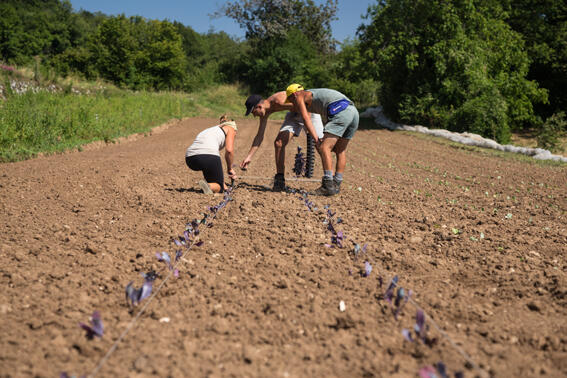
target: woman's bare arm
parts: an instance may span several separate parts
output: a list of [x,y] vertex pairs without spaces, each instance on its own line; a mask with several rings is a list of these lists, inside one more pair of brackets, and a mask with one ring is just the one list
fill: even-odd
[[228,176],[235,180],[236,176],[234,169],[232,167],[234,161],[234,144],[236,132],[232,127],[227,126],[222,128],[226,131],[225,148],[225,159],[227,167]]

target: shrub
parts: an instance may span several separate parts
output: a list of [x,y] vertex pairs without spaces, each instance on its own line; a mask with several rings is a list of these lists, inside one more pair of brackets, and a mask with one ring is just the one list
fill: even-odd
[[564,150],[561,146],[560,138],[564,137],[567,131],[567,119],[564,112],[561,112],[554,114],[546,120],[537,136],[537,145],[542,148],[547,149],[553,152],[561,152]]
[[361,55],[366,59],[366,71],[373,73],[375,79],[382,82],[381,102],[387,115],[396,120],[459,131],[471,131],[504,142],[509,142],[510,130],[537,123],[533,110],[533,103],[546,102],[546,91],[538,88],[537,84],[526,79],[529,63],[521,36],[512,30],[497,12],[493,12],[492,5],[474,1],[406,0],[381,1],[369,9],[370,24],[361,26],[359,33],[361,41]]

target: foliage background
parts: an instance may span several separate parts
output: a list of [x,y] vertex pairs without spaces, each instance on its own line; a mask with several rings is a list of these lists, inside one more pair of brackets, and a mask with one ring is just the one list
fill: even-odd
[[328,87],[338,89],[354,100],[359,108],[381,104],[389,117],[396,121],[460,131],[470,131],[508,143],[511,131],[532,130],[548,136],[543,139],[549,148],[555,148],[552,137],[565,133],[561,113],[567,104],[567,3],[556,0],[529,1],[525,0],[378,0],[370,3],[365,25],[352,25],[358,30],[356,39],[339,43],[332,39],[330,22],[336,18],[337,0],[328,0],[321,6],[310,0],[247,0],[227,1],[216,14],[233,18],[246,32],[245,40],[235,40],[223,32],[196,33],[190,26],[175,22],[74,11],[68,0],[5,0],[0,5],[0,60],[5,65],[28,66],[44,73],[35,79],[54,80],[58,77],[78,77],[88,80],[103,80],[124,89],[139,91],[200,91],[226,84],[239,85],[242,95],[254,92],[266,96],[294,82],[300,82],[307,87]]

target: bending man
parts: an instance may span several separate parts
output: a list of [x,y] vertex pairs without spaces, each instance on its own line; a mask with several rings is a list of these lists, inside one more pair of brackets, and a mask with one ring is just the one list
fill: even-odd
[[[272,113],[292,109],[292,104],[286,102],[286,91],[282,91],[274,94],[265,100],[259,95],[253,95],[249,96],[245,104],[247,109],[246,116],[251,113],[255,116],[260,118],[259,128],[248,154],[244,160],[240,163],[240,169],[247,169],[253,157],[263,140],[268,118]],[[274,142],[276,169],[273,190],[280,191],[285,189],[285,149],[292,135],[297,137],[305,126],[303,118],[301,115],[295,112],[288,112],[286,115],[279,132]],[[313,133],[317,136],[316,140],[323,137],[323,126],[320,114],[307,114]]]
[[[321,156],[324,173],[321,187],[316,190],[315,194],[330,196],[339,193],[346,164],[346,151],[348,143],[353,137],[358,127],[359,119],[359,114],[352,101],[343,94],[335,90],[323,88],[306,90],[299,84],[291,84],[286,90],[287,101],[294,105],[293,109],[302,115],[306,129],[318,143],[318,150]],[[318,140],[316,132],[308,112],[321,114],[324,124],[324,137]],[[334,176],[332,169],[332,152],[336,153],[336,164]]]

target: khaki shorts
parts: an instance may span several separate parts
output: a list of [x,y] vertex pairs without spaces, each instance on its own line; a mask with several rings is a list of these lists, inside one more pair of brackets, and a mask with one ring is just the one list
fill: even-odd
[[[288,131],[293,133],[295,137],[300,136],[301,130],[305,128],[303,119],[300,113],[292,112],[288,112],[280,129],[280,132],[284,131]],[[316,134],[319,138],[323,138],[323,125],[322,120],[320,115],[316,113],[311,113],[311,121],[315,129]]]

